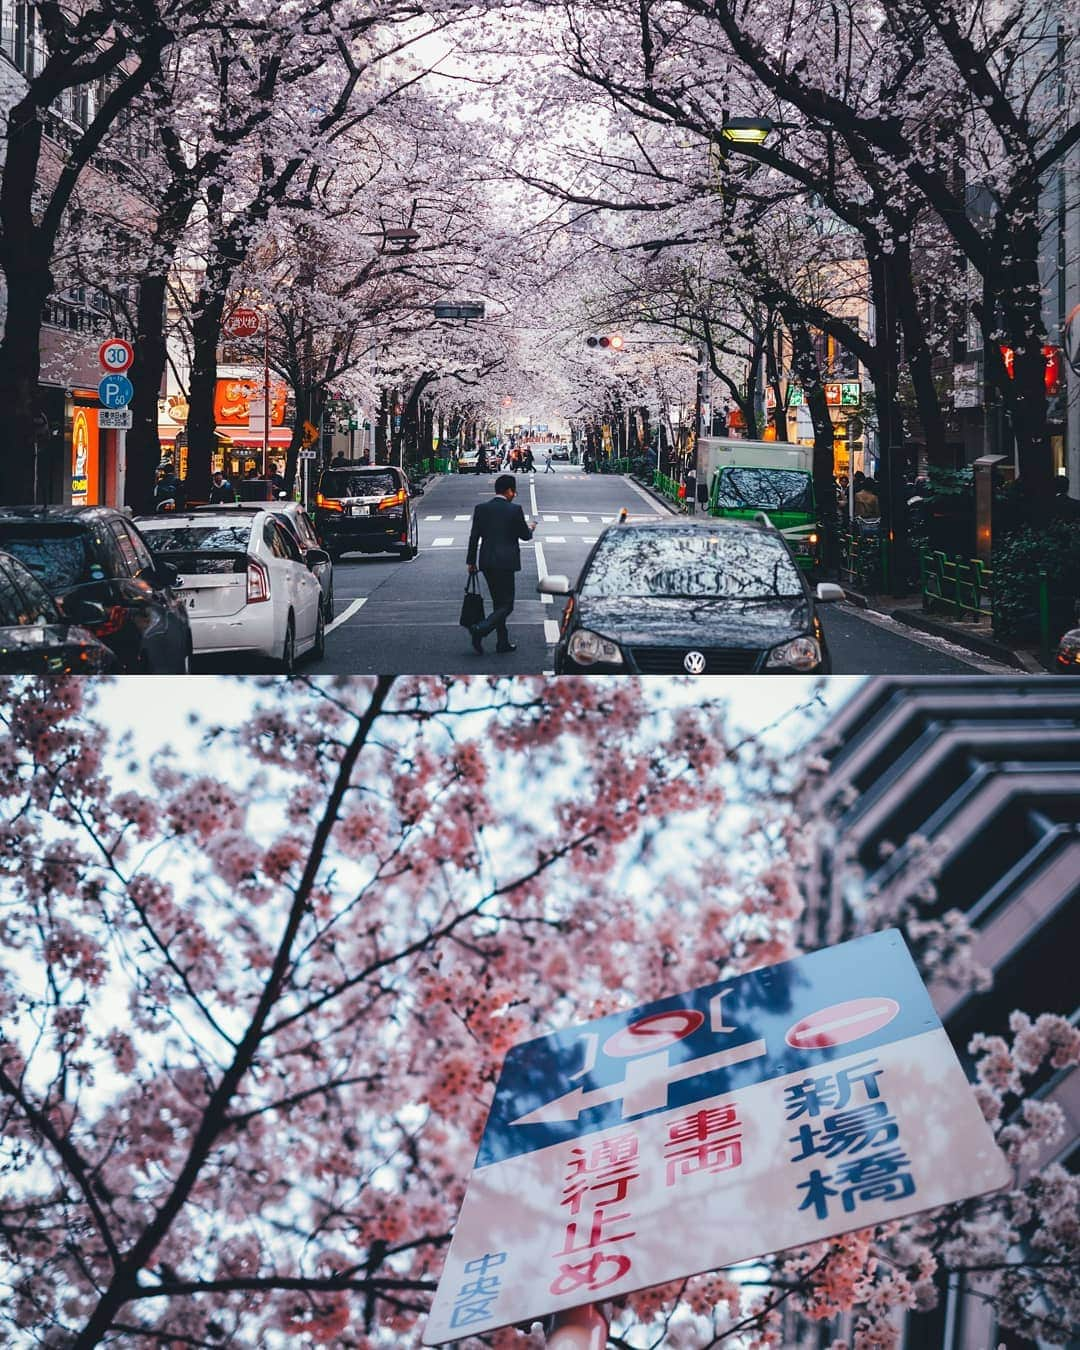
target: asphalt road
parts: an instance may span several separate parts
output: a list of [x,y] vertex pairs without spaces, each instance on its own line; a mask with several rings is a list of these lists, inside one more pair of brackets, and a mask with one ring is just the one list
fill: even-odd
[[[305,662],[306,672],[320,674],[412,673],[421,674],[494,673],[536,674],[550,671],[562,602],[536,594],[538,575],[563,573],[574,579],[601,530],[625,507],[633,518],[664,517],[667,509],[626,477],[586,475],[573,466],[557,465],[553,473],[519,477],[519,501],[528,516],[536,513],[541,522],[533,542],[522,546],[523,568],[517,579],[517,603],[508,627],[517,652],[498,656],[489,637],[484,657],[476,656],[457,619],[467,575],[465,559],[473,507],[491,493],[493,475],[455,475],[435,479],[417,502],[420,534],[420,555],[405,563],[387,555],[350,555],[335,566],[337,609],[323,662]],[[943,674],[1005,669],[952,645],[910,631],[889,619],[844,604],[821,607],[835,673],[858,674],[883,673]]]

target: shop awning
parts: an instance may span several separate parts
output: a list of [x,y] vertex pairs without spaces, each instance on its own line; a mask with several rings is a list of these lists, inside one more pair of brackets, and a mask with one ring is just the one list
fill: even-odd
[[[218,426],[217,431],[219,439],[234,446],[261,450],[263,442],[261,433],[250,432],[245,428]],[[271,427],[269,435],[269,444],[272,449],[282,450],[289,446],[292,436],[291,427]],[[163,446],[173,444],[178,434],[184,430],[183,426],[171,423],[158,423],[159,438]]]

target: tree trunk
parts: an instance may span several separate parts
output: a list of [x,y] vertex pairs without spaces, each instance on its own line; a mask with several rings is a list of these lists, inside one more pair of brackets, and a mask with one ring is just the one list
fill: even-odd
[[905,354],[911,378],[920,423],[925,437],[928,464],[932,467],[953,468],[953,457],[946,447],[946,423],[932,369],[933,358],[912,277],[910,250],[906,243],[894,242],[892,254],[886,264],[890,268],[892,288],[898,320],[903,333]]
[[818,515],[822,530],[822,563],[826,573],[835,574],[839,567],[839,527],[834,472],[834,436],[833,425],[825,397],[824,385],[809,329],[793,312],[787,319],[791,335],[793,372],[803,390],[814,431],[813,480]]
[[379,390],[379,401],[375,432],[375,451],[374,462],[380,464],[385,464],[389,462],[389,399],[388,390],[384,387]]
[[133,365],[130,373],[134,390],[131,406],[132,426],[127,439],[127,472],[125,484],[125,503],[136,511],[152,511],[157,464],[161,461],[161,448],[158,430],[158,400],[167,363],[167,350],[164,326],[167,279],[165,273],[146,274],[140,280],[136,316]]
[[5,333],[0,348],[0,401],[6,413],[0,421],[0,501],[9,504],[34,504],[43,500],[49,478],[47,458],[51,439],[43,431],[39,393],[41,324],[44,306],[54,284],[47,265],[34,263],[7,271],[7,309]]
[[873,252],[868,260],[876,319],[876,350],[879,358],[877,370],[871,372],[875,382],[879,443],[879,497],[884,547],[885,586],[890,593],[898,596],[905,593],[908,572],[903,421],[897,398],[897,375],[899,364],[896,281],[891,255]]
[[212,458],[217,448],[216,420],[214,410],[217,375],[217,355],[226,290],[212,291],[206,286],[192,317],[193,355],[189,393],[187,494],[190,499],[205,501],[209,494]]

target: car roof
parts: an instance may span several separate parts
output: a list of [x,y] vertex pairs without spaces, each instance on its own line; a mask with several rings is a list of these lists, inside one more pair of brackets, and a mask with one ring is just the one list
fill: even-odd
[[94,505],[86,506],[58,504],[49,506],[15,505],[0,506],[0,518],[24,520],[97,520],[118,518],[129,519],[126,513],[114,507],[102,505]]
[[650,532],[707,531],[711,533],[752,531],[759,534],[782,538],[772,523],[766,519],[761,521],[756,520],[708,517],[703,519],[684,517],[667,517],[650,520],[629,520],[620,524],[613,524],[607,527],[604,534],[616,534],[631,530],[637,532]]
[[163,513],[136,517],[136,524],[152,527],[159,525],[165,527],[173,526],[181,522],[191,524],[204,524],[214,516],[227,520],[240,514],[246,517],[259,513],[266,513],[265,508],[256,508],[250,511],[237,512],[229,508],[222,509],[213,507],[208,510],[198,508],[188,511]]

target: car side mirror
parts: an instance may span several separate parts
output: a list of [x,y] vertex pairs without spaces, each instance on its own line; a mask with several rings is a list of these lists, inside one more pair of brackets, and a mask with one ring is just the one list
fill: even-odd
[[823,603],[842,601],[846,598],[843,588],[835,583],[819,583],[816,588],[815,597],[818,602]]
[[538,593],[556,596],[568,596],[573,592],[568,577],[560,574],[549,574],[541,579],[537,588]]
[[322,548],[309,548],[305,555],[305,561],[310,570],[317,566],[330,563],[331,559],[330,554]]
[[69,622],[81,625],[101,623],[107,618],[107,612],[105,606],[99,602],[72,595],[58,600],[58,605],[64,618]]
[[165,561],[157,561],[147,579],[162,587],[169,588],[178,587],[181,583],[179,571],[174,565]]

